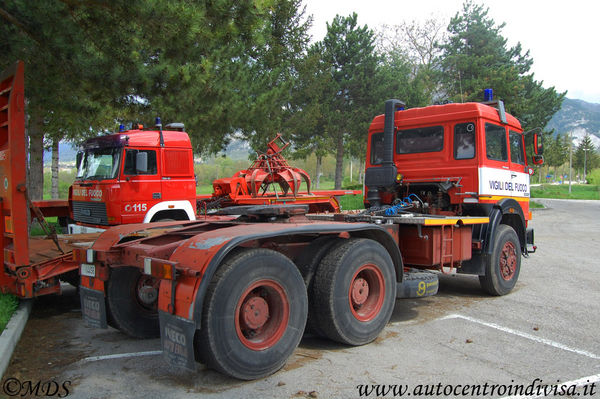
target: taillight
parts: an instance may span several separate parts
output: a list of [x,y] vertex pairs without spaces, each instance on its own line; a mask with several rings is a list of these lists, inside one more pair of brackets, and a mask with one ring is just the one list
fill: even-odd
[[144,273],[152,276],[159,279],[174,280],[176,276],[176,263],[174,263],[158,259],[148,258],[144,258]]

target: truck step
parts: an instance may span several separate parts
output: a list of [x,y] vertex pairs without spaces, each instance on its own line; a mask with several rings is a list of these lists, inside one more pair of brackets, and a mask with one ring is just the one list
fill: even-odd
[[424,271],[416,270],[414,271],[404,272],[404,278],[403,282],[398,284],[396,298],[418,298],[436,295],[438,291],[439,283],[438,275],[436,273]]

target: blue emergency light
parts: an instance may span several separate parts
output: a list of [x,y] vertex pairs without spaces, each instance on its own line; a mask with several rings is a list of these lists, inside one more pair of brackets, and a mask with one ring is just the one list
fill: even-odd
[[484,90],[484,101],[489,102],[493,101],[493,89],[489,88],[488,88]]

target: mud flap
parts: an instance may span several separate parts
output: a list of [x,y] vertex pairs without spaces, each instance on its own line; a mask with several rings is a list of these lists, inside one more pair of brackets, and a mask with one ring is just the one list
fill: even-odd
[[107,322],[106,305],[104,293],[84,287],[80,287],[80,293],[81,309],[83,320],[89,327],[98,328],[107,328]]
[[439,281],[437,274],[430,272],[418,271],[414,272],[412,271],[404,274],[403,282],[397,285],[397,298],[416,298],[436,295],[438,291]]
[[194,336],[196,329],[196,324],[192,321],[160,311],[159,312],[161,343],[164,358],[170,365],[185,368],[192,371],[196,371],[196,364],[194,352]]

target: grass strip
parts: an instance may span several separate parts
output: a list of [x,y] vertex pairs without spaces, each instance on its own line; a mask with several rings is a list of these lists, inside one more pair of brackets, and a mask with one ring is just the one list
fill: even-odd
[[575,184],[571,185],[571,193],[569,193],[569,185],[567,184],[556,185],[550,184],[544,184],[540,186],[531,188],[531,198],[569,199],[596,200],[600,200],[600,186],[596,185],[580,184]]
[[18,299],[14,295],[10,294],[0,294],[0,333],[2,332],[8,323],[12,315],[16,310],[18,306]]

